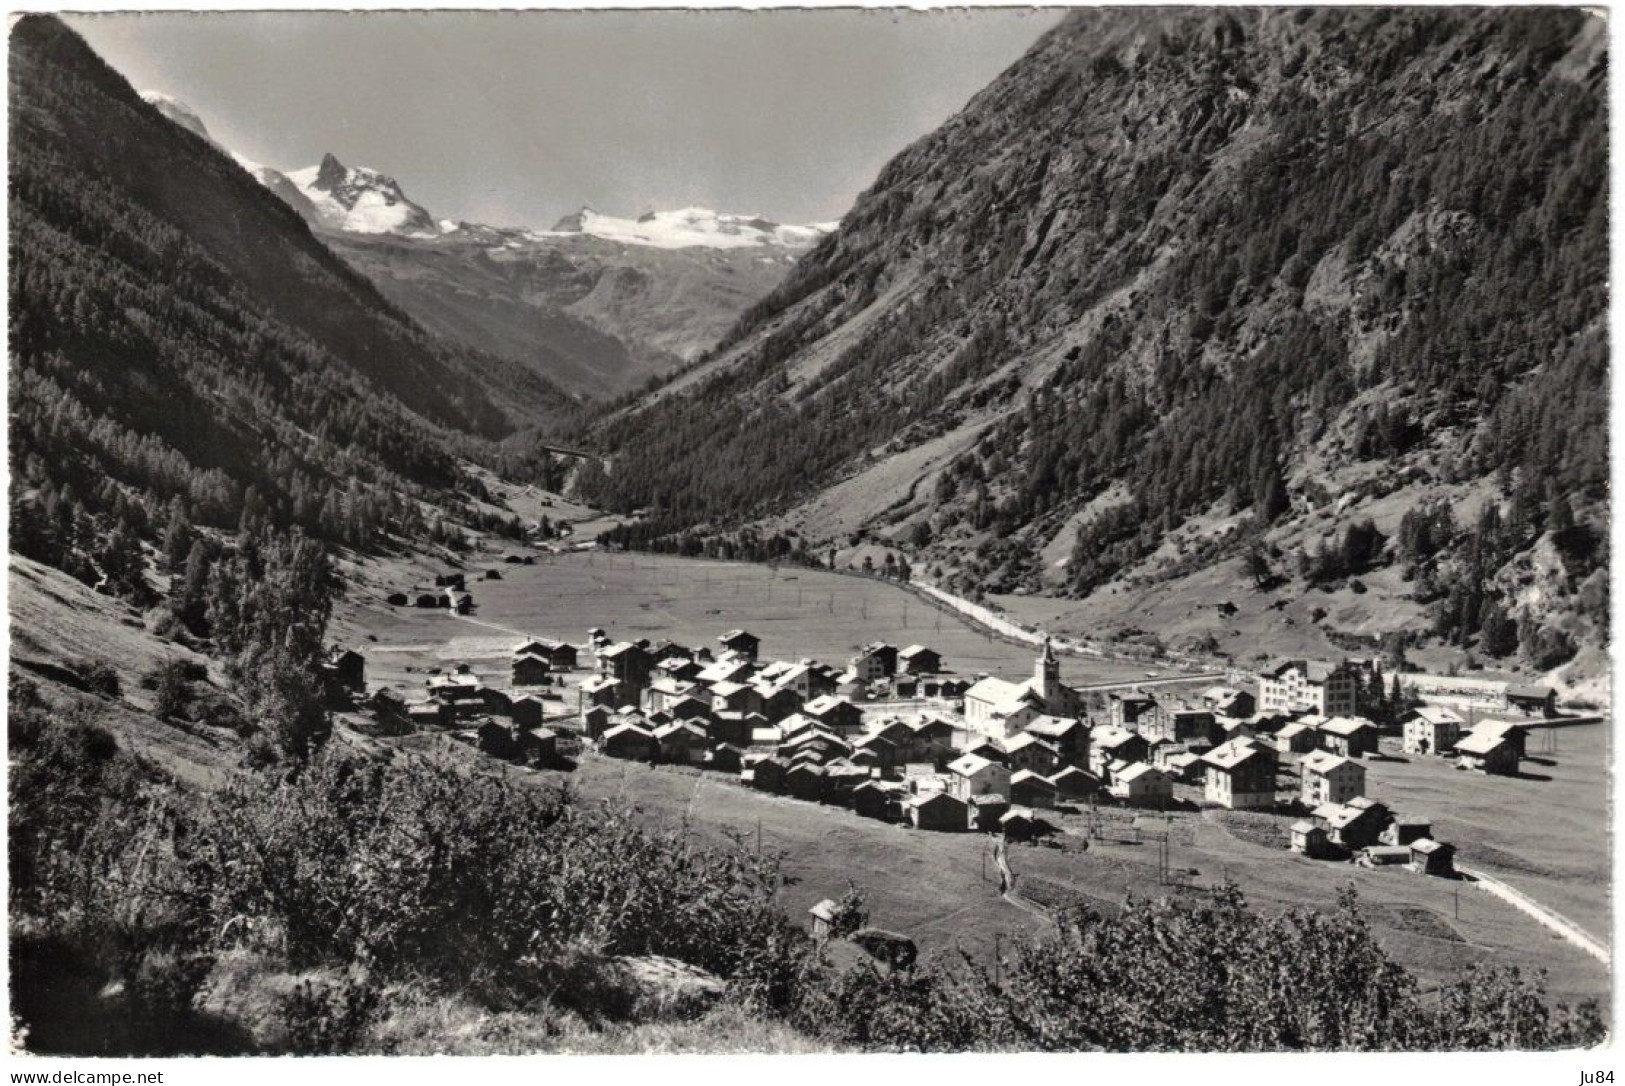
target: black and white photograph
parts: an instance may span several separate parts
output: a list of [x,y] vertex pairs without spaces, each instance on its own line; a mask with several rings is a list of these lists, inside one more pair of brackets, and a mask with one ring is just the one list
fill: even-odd
[[[346,1062],[263,1058],[1089,1053],[1041,1074],[1061,1082],[1129,1053],[1152,1084],[1167,1053],[1545,1053],[1538,1076],[1491,1063],[1479,1082],[1613,1083],[1612,871],[1610,9],[1604,7],[1291,6],[9,12],[7,53],[9,534],[7,723],[9,1067],[23,1071],[266,1066],[341,1082]],[[557,1064],[487,1061],[432,1072],[541,1083]],[[886,1078],[923,1072],[1007,1079],[1017,1063],[891,1063]],[[1308,1060],[1250,1064],[1256,1082],[1328,1068]],[[724,1061],[746,1082],[808,1061]],[[122,1083],[203,1084],[177,1071]]]

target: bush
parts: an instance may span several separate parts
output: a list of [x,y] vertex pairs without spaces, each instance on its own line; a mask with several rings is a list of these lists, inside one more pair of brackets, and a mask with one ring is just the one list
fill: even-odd
[[82,681],[86,689],[102,696],[115,699],[121,697],[121,683],[118,673],[106,662],[101,660],[86,658],[75,663],[72,668]]

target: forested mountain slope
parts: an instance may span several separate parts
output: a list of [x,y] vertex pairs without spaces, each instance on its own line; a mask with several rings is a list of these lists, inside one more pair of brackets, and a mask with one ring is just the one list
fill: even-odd
[[[1442,638],[1463,644],[1516,609],[1529,636],[1586,610],[1569,634],[1593,638],[1607,606],[1578,598],[1600,559],[1595,535],[1607,516],[1605,25],[1595,16],[1559,10],[1165,10],[1076,12],[940,129],[896,156],[843,222],[700,366],[601,429],[615,472],[582,480],[590,499],[660,515],[631,541],[696,550],[744,522],[783,533],[782,549],[878,538],[967,590],[1048,591],[1088,597],[1259,553],[1255,580],[1327,584],[1392,566]],[[1541,542],[1558,556],[1557,580],[1532,599],[1513,568]],[[1469,497],[1492,523],[1437,522],[1416,541],[1431,504]],[[1368,504],[1393,496],[1372,538],[1359,518]]]
[[[28,15],[13,26],[10,47],[10,307],[14,546],[46,559],[114,539],[105,515],[139,539],[162,504],[179,501],[199,523],[235,527],[245,511],[281,525],[297,524],[330,538],[358,539],[390,515],[403,481],[435,488],[455,477],[445,440],[464,433],[492,438],[574,407],[558,390],[511,365],[436,343],[314,238],[301,218],[204,139],[167,120],[55,18]],[[103,570],[133,563],[104,554]],[[484,381],[503,388],[500,408]]]

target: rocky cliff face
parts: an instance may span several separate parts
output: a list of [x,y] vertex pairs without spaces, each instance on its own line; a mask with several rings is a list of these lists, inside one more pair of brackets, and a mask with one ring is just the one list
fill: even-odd
[[[1092,596],[1176,581],[1262,545],[1287,575],[1329,535],[1369,515],[1389,535],[1411,504],[1489,483],[1495,503],[1543,510],[1560,491],[1585,520],[1606,517],[1606,443],[1604,25],[1593,16],[1562,11],[1233,11],[1080,11],[944,125],[894,158],[831,237],[732,330],[723,348],[602,432],[619,456],[614,478],[586,480],[597,499],[666,513],[645,535],[692,545],[752,519],[819,546],[877,538],[963,588]],[[1505,560],[1545,530],[1539,518],[1524,524]]]

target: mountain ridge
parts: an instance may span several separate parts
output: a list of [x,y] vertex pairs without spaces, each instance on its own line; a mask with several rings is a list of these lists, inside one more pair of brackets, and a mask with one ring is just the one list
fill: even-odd
[[562,219],[549,231],[439,219],[409,197],[398,180],[368,168],[348,166],[330,152],[315,166],[284,172],[237,155],[214,140],[196,111],[166,94],[147,91],[169,118],[218,147],[302,216],[332,250],[425,328],[449,341],[501,358],[578,395],[601,399],[620,396],[688,363],[713,345],[738,315],[774,287],[793,263],[825,235],[832,224],[798,226],[700,208],[645,212],[635,220],[606,216],[586,207]]
[[[1256,541],[1295,582],[1321,543],[1302,529],[1330,506],[1352,515],[1380,500],[1371,464],[1417,476],[1412,500],[1492,474],[1503,480],[1497,506],[1520,519],[1516,541],[1498,544],[1496,568],[1528,549],[1558,498],[1593,524],[1607,515],[1606,423],[1594,402],[1572,403],[1563,386],[1606,387],[1606,218],[1600,90],[1607,46],[1600,21],[1578,13],[1233,11],[1076,12],[939,129],[896,155],[830,236],[702,360],[641,402],[594,421],[617,472],[584,480],[588,498],[618,509],[652,508],[656,522],[626,533],[631,544],[697,550],[745,527],[796,541],[810,554],[868,539],[967,592],[1121,593],[1207,563],[1233,563]],[[1466,620],[1439,623],[1473,644],[1494,576],[1460,568],[1477,527],[1460,525],[1437,570],[1445,600],[1417,593],[1432,614],[1462,590]],[[1593,641],[1598,614],[1574,598],[1552,609],[1513,604],[1532,632],[1555,625]],[[1225,523],[1226,539],[1195,539],[1207,521]],[[1583,556],[1570,569],[1576,587],[1595,572]],[[1401,509],[1383,517],[1397,535]]]

